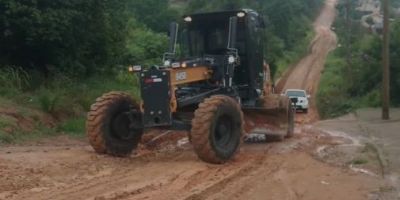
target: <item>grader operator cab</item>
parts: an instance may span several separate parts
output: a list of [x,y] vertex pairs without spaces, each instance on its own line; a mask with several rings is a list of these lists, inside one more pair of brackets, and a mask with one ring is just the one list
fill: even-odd
[[[106,153],[116,156],[127,156],[136,148],[143,134],[144,130],[157,127],[172,130],[189,130],[189,138],[198,157],[204,161],[217,164],[223,163],[231,159],[238,150],[245,131],[245,118],[248,114],[257,113],[267,119],[273,115],[279,122],[280,128],[285,127],[285,136],[290,137],[293,133],[293,112],[289,98],[273,94],[270,85],[269,69],[263,60],[263,40],[264,22],[258,13],[252,10],[244,10],[187,15],[183,17],[183,29],[179,32],[177,23],[172,23],[170,29],[170,42],[169,51],[165,53],[163,65],[144,68],[138,66],[130,67],[129,71],[134,72],[139,77],[141,92],[141,102],[136,102],[125,92],[111,92],[99,97],[92,106],[87,119],[87,133],[90,142],[97,153]],[[273,124],[278,124],[272,120],[267,122]]]

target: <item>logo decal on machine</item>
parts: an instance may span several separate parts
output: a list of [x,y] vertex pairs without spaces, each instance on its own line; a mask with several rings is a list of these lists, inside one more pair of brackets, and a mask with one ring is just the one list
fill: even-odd
[[143,81],[147,84],[156,83],[162,82],[164,80],[161,78],[159,78],[155,76],[152,76],[152,78],[148,78]]
[[182,81],[187,79],[187,73],[185,72],[179,72],[177,73],[176,74],[176,81]]

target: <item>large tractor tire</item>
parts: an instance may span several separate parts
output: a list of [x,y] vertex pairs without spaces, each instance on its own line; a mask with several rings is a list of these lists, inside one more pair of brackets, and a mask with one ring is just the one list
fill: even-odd
[[231,159],[236,153],[239,148],[242,139],[244,119],[240,106],[233,98],[221,95],[217,95],[207,99],[199,105],[199,108],[195,111],[195,115],[192,121],[191,140],[195,151],[200,159],[206,162],[217,164],[221,164]]
[[[91,145],[98,154],[108,154],[121,157],[130,155],[132,151],[136,148],[141,139],[143,133],[143,129],[141,125],[141,117],[138,104],[127,94],[122,92],[111,92],[105,94],[97,99],[95,103],[92,105],[87,117],[86,126],[86,130],[89,141]],[[136,110],[138,114],[131,115],[129,114]]]

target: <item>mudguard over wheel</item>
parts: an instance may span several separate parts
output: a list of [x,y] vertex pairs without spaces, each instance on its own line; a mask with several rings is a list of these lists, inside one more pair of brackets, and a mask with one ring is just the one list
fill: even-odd
[[140,140],[143,133],[143,130],[141,126],[141,114],[134,114],[139,112],[139,107],[128,94],[121,92],[110,92],[98,98],[94,104],[92,105],[87,117],[86,126],[86,130],[89,141],[91,145],[97,153],[104,154],[105,153],[116,156],[127,156],[131,154],[132,150],[136,148]]
[[198,106],[200,107],[196,110],[194,119],[192,120],[191,139],[195,151],[200,159],[206,162],[217,164],[221,164],[231,159],[237,151],[241,142],[243,131],[243,122],[244,124],[243,115],[240,106],[233,98],[221,95],[217,95],[207,99]]

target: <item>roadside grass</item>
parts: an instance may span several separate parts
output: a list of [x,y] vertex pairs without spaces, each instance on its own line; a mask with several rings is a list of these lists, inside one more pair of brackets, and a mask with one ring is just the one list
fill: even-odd
[[33,141],[48,137],[59,135],[54,129],[55,128],[48,127],[45,125],[39,123],[35,125],[35,126],[32,130],[26,131],[28,130],[22,130],[21,128],[17,128],[11,132],[6,132],[0,128],[0,145],[3,144],[17,144],[22,143],[28,141]]
[[315,36],[315,34],[314,29],[313,31],[311,26],[310,30],[306,32],[306,33],[305,37],[298,42],[294,47],[292,50],[286,51],[284,52],[282,57],[277,61],[277,69],[275,73],[275,77],[281,77],[286,71],[287,70],[296,63],[302,58],[309,53],[309,47],[311,43]]
[[[2,108],[7,109],[11,108],[15,110],[15,116],[11,117],[4,113],[0,113],[0,143],[17,143],[44,137],[64,134],[74,137],[83,137],[85,132],[85,124],[86,114],[96,99],[104,93],[112,91],[124,91],[132,95],[135,99],[139,99],[138,81],[135,75],[131,74],[124,70],[116,71],[110,74],[93,76],[84,80],[72,79],[68,77],[60,75],[56,75],[49,80],[43,81],[43,77],[34,76],[20,69],[15,70],[4,68],[0,70],[0,112]],[[19,117],[25,118],[32,123],[29,131],[21,128],[17,121],[14,120]],[[52,121],[52,125],[41,123],[43,116],[49,117]]]
[[368,160],[363,158],[357,158],[353,160],[352,160],[350,164],[355,165],[363,165],[368,163]]
[[346,96],[345,93],[346,84],[340,72],[344,68],[341,66],[345,66],[345,62],[344,59],[337,57],[335,53],[331,53],[328,57],[326,62],[324,71],[322,75],[320,84],[319,89],[317,93],[317,103],[318,109],[322,118],[331,118],[340,116],[353,110],[353,100]]
[[26,71],[25,72],[22,68],[11,66],[10,67],[0,68],[0,96],[13,96],[19,94],[29,83],[29,76]]
[[58,126],[57,131],[68,135],[74,137],[83,137],[85,132],[85,120],[87,120],[83,117],[78,117],[80,118],[75,118],[69,119],[63,122]]
[[320,84],[319,89],[317,93],[317,105],[320,115],[323,119],[332,118],[338,117],[343,115],[354,111],[360,108],[371,107],[379,107],[381,104],[381,100],[379,88],[371,89],[370,92],[362,96],[353,96],[349,95],[347,90],[351,86],[348,82],[343,73],[346,69],[346,65],[345,60],[336,49],[333,53],[329,54],[325,66],[325,68],[322,75]]

